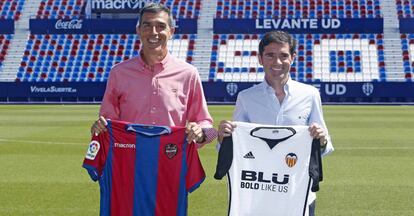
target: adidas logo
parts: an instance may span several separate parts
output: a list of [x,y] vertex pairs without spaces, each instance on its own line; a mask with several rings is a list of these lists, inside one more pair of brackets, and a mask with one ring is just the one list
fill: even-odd
[[244,154],[244,158],[249,159],[255,159],[255,158],[252,152],[251,151],[249,152],[245,155]]

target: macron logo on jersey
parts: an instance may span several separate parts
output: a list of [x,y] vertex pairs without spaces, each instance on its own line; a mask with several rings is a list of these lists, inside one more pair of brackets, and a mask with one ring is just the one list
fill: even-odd
[[252,152],[251,151],[249,152],[243,156],[245,157],[243,158],[250,159],[255,159],[255,158]]
[[135,144],[128,144],[118,143],[114,143],[114,147],[119,148],[125,148],[134,149],[136,148]]

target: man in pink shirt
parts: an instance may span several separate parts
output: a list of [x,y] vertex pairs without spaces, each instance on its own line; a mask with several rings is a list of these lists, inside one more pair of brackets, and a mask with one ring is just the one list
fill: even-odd
[[105,118],[126,121],[134,123],[169,126],[185,126],[189,141],[194,140],[200,146],[210,142],[217,136],[217,132],[212,126],[213,121],[208,111],[198,71],[195,67],[170,55],[167,46],[167,41],[171,38],[175,31],[171,14],[169,9],[160,4],[151,3],[147,5],[140,11],[139,22],[136,29],[142,45],[139,56],[115,65],[111,70],[103,100],[100,109],[100,118],[92,125],[91,133],[98,133],[105,130]]

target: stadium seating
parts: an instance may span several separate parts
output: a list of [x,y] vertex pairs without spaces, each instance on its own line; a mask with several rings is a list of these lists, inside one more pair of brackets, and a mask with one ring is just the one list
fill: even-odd
[[414,17],[414,1],[412,0],[396,0],[396,7],[399,19],[400,18],[409,18]]
[[61,19],[78,18],[82,16],[82,9],[85,5],[86,0],[42,0],[39,6],[39,8],[37,12],[37,18],[52,19]]
[[380,0],[340,0],[336,1],[326,0],[257,0],[217,0],[217,6],[216,17],[219,18],[377,18],[381,16]]
[[160,3],[164,3],[167,7],[172,8],[172,13],[174,18],[198,18],[200,14],[201,6],[201,0],[161,0]]
[[414,72],[414,34],[401,34],[402,56],[403,54],[403,64],[405,76],[406,81],[412,81],[413,76]]
[[9,49],[10,42],[12,38],[12,35],[6,35],[0,34],[0,68],[2,68],[4,59],[5,59],[7,53],[8,47]]
[[[65,19],[82,17],[84,13],[84,9],[86,5],[86,0],[42,0],[39,6],[37,14],[37,18],[52,19],[60,19],[65,18]],[[201,0],[161,0],[160,2],[171,8],[172,8],[172,13],[175,18],[198,18],[200,12],[201,4]]]
[[[292,66],[291,73],[292,79],[311,82],[318,81],[386,81],[386,75],[384,58],[382,34],[303,34],[299,35],[294,35],[298,43],[296,60]],[[263,70],[258,63],[257,56],[258,45],[261,35],[237,34],[215,34],[213,37],[212,52],[209,75],[209,80],[214,81],[218,80],[227,81],[242,81],[253,82],[263,80],[264,75]]]
[[11,19],[18,20],[20,17],[23,7],[25,1],[23,0],[1,0],[0,3],[0,19]]
[[[136,55],[140,45],[136,35],[122,34],[69,34],[65,35],[30,35],[15,81],[52,81],[65,82],[106,81],[110,68],[115,64]],[[383,34],[299,34],[294,36],[298,41],[296,60],[292,68],[291,75],[295,80],[312,82],[325,81],[387,81],[387,76],[384,59]],[[218,0],[216,18],[376,18],[381,16],[380,0],[341,0],[335,1],[323,0]],[[214,34],[210,61],[209,76],[209,81],[263,81],[264,73],[257,60],[257,49],[261,35],[253,34]],[[82,16],[86,0],[41,0],[37,13],[37,17],[46,19],[75,18]],[[174,18],[199,18],[202,0],[160,0],[159,2],[171,7]],[[191,63],[193,58],[195,35],[185,34],[175,36],[169,45],[174,55]],[[414,70],[414,39],[412,34],[401,34],[401,41],[403,56],[405,77],[407,81],[411,81]],[[25,0],[5,0],[0,2],[2,17],[18,19]],[[396,0],[396,6],[400,17],[411,17],[414,0]],[[12,35],[0,35],[0,67],[2,66]]]
[[[140,42],[137,38],[137,35],[129,34],[78,34],[56,35],[36,35],[32,34],[29,37],[19,69],[17,74],[16,81],[43,82],[102,82],[106,81],[110,70],[113,65],[137,55],[140,47]],[[169,44],[170,51],[181,59],[191,63],[193,54],[194,47],[195,35],[180,34],[176,34]]]

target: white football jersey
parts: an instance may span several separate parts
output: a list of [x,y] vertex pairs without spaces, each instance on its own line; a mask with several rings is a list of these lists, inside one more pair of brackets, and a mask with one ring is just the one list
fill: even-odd
[[319,188],[319,183],[322,179],[321,157],[319,141],[311,138],[307,126],[274,126],[240,122],[234,122],[237,126],[234,130],[231,137],[224,139],[220,149],[215,178],[220,179],[227,174],[229,186],[229,216],[292,216],[307,215],[307,201],[309,189],[316,192]]

